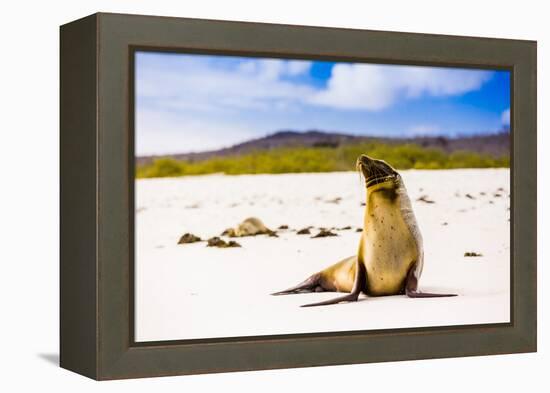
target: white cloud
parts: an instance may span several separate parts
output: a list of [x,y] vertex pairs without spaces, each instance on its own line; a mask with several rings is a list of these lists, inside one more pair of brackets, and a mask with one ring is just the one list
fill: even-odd
[[257,76],[261,79],[268,80],[277,80],[285,71],[285,67],[282,61],[274,59],[263,59],[255,62],[256,68],[256,72]]
[[307,85],[284,80],[284,76],[294,76],[307,72],[311,66],[311,62],[307,61],[268,59],[260,60],[246,60],[232,68],[212,66],[206,63],[184,62],[178,63],[177,66],[161,72],[153,67],[144,67],[138,69],[137,97],[144,102],[148,102],[164,110],[223,111],[240,110],[244,108],[255,109],[272,109],[275,104],[298,104],[313,93],[313,88]]
[[256,119],[277,111],[286,115],[296,111],[304,98],[312,94],[313,88],[307,85],[294,82],[288,79],[309,72],[311,61],[267,59],[255,59],[218,63],[192,56],[164,57],[155,60],[155,55],[140,54],[138,58],[136,92],[136,154],[142,155],[204,150],[228,146],[255,137],[262,132],[272,132],[273,128],[264,130],[265,125]]
[[501,115],[501,121],[504,126],[509,126],[510,124],[510,108],[504,110]]
[[408,133],[412,136],[420,136],[435,135],[441,133],[442,129],[438,125],[432,124],[420,124],[412,126],[408,129]]
[[276,80],[286,76],[296,76],[308,73],[311,67],[312,61],[298,60],[263,59],[256,59],[243,61],[238,67],[238,71],[250,77],[255,77],[262,80]]
[[384,109],[404,98],[417,98],[421,96],[432,96],[436,97],[458,95],[477,90],[491,77],[492,73],[488,71],[444,68],[408,66],[364,64],[337,64],[333,67],[331,77],[328,82],[327,88],[310,97],[310,103],[336,108],[377,111]]
[[165,113],[146,110],[142,110],[137,113],[136,120],[136,156],[142,156],[199,151],[203,151],[225,147],[256,137],[258,130],[236,120],[229,123],[210,119],[206,117],[193,117],[187,118],[174,113]]
[[[353,64],[335,64],[326,86],[322,87],[311,83],[310,70],[313,62],[302,60],[236,58],[218,58],[209,56],[171,55],[139,53],[137,57],[136,81],[137,154],[146,154],[210,149],[235,143],[282,128],[328,128],[327,119],[332,119],[332,128],[340,128],[347,121],[338,110],[378,111],[405,100],[426,96],[444,96],[457,95],[478,89],[492,74],[487,71],[466,70],[424,67]],[[435,132],[430,125],[421,124],[410,132],[423,133]]]
[[386,108],[401,100],[429,96],[433,97],[458,95],[479,89],[491,76],[491,71],[427,67],[365,64],[336,64],[325,88],[314,87],[301,79],[291,79],[308,74],[313,62],[300,60],[262,59],[249,59],[241,60],[228,67],[186,56],[184,61],[174,61],[168,69],[159,71],[158,67],[148,67],[146,62],[138,70],[138,97],[151,99],[161,108],[176,110],[240,110],[244,108],[269,110],[298,105],[311,105],[338,109],[378,111]]
[[310,69],[312,64],[310,61],[289,61],[285,64],[287,64],[287,73],[290,75],[299,75],[307,73]]

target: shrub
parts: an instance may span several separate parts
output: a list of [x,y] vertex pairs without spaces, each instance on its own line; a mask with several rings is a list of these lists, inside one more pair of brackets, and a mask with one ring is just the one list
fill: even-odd
[[509,157],[495,157],[467,151],[459,151],[448,154],[437,148],[426,148],[413,144],[403,144],[399,145],[378,143],[364,143],[343,145],[334,147],[317,147],[283,148],[252,152],[237,156],[212,158],[196,162],[180,161],[170,158],[159,158],[148,164],[137,167],[136,174],[137,178],[166,177],[171,177],[217,173],[223,173],[231,175],[246,174],[271,174],[286,173],[348,171],[354,170],[357,157],[364,153],[372,157],[385,160],[397,169],[437,169],[472,168],[509,167]]

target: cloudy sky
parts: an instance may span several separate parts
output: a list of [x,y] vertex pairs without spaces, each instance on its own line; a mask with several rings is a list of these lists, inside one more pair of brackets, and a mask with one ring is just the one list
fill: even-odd
[[282,130],[304,131],[313,129],[363,135],[405,136],[424,135],[459,135],[494,132],[509,125],[510,91],[509,73],[505,71],[386,65],[335,62],[196,55],[149,52],[137,52],[136,57],[136,155],[176,153],[217,149]]

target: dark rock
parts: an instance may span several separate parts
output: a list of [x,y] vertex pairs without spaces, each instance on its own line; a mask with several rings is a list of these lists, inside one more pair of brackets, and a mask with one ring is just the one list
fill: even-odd
[[464,257],[481,257],[482,255],[481,253],[473,252],[465,252],[464,255]]
[[428,204],[432,204],[436,202],[432,200],[426,195],[423,195],[417,199],[417,201],[426,203]]
[[185,244],[199,242],[201,241],[201,238],[197,236],[190,233],[185,233],[185,234],[181,236],[178,242],[178,244]]
[[232,240],[227,243],[226,247],[241,247],[241,245],[235,241]]
[[319,233],[311,237],[314,238],[320,238],[327,237],[338,236],[337,234],[329,230],[323,229],[321,229]]
[[210,247],[222,247],[227,245],[227,243],[225,241],[218,237],[213,237],[209,239],[208,240],[207,246]]
[[207,247],[229,248],[232,247],[241,247],[241,245],[235,241],[231,240],[232,241],[227,242],[222,239],[218,237],[215,237],[208,239],[208,242]]

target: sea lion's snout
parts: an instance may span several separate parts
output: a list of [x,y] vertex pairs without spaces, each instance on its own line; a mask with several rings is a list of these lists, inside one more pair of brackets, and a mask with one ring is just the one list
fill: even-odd
[[366,166],[370,165],[373,161],[377,161],[365,154],[362,154],[358,159],[358,163],[359,163]]
[[371,166],[375,160],[364,154],[363,154],[357,159],[356,166],[357,170],[360,170],[365,177],[365,179],[369,177],[372,170]]
[[371,185],[377,184],[391,180],[397,179],[398,173],[388,164],[382,160],[374,159],[363,153],[357,160],[357,169],[361,171],[365,179],[366,185],[368,188]]

